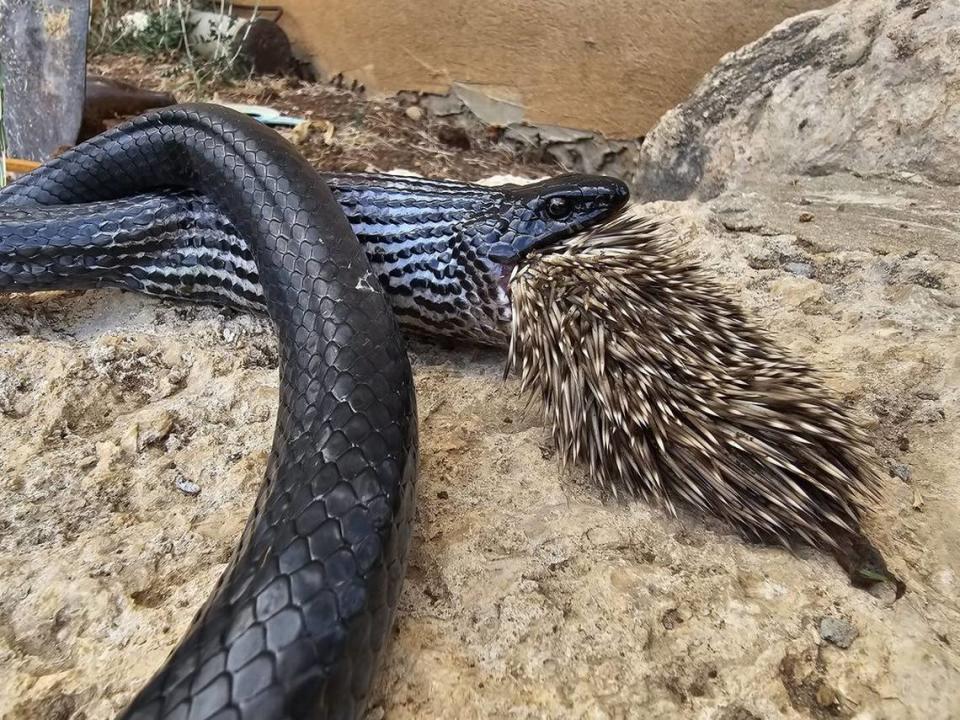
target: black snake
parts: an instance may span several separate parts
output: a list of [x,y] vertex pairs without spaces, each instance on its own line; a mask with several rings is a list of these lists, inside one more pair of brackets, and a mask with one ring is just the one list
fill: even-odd
[[149,113],[82,144],[0,192],[0,293],[71,287],[126,287],[144,292],[266,310],[278,334],[281,382],[277,425],[264,482],[232,560],[182,642],[122,715],[128,718],[351,718],[360,715],[390,625],[404,573],[413,515],[417,454],[416,410],[411,370],[388,296],[402,324],[412,329],[495,343],[503,342],[510,319],[505,267],[527,250],[566,236],[609,216],[627,202],[626,186],[612,179],[569,176],[526,187],[482,188],[467,184],[361,175],[320,175],[281,137],[240,114],[216,106],[189,105]]

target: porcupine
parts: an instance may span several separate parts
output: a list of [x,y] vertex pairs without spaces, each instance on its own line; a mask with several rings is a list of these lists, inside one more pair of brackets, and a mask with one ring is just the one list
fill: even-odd
[[585,233],[530,252],[513,270],[510,285],[514,315],[508,368],[519,369],[523,390],[540,399],[563,462],[584,462],[593,478],[616,495],[622,492],[664,504],[673,513],[678,503],[722,518],[748,539],[794,546],[798,541],[832,552],[858,587],[889,579],[901,595],[904,589],[862,531],[861,520],[879,498],[880,480],[867,435],[825,387],[814,369],[781,349],[684,250],[659,221],[626,215]]

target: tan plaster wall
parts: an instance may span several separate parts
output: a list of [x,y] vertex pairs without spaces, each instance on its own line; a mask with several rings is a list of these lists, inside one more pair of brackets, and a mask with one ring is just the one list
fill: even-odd
[[457,81],[519,106],[514,113],[529,122],[600,131],[609,137],[626,138],[646,134],[662,113],[682,100],[720,56],[757,38],[785,17],[832,4],[827,0],[281,0],[285,13],[281,23],[299,49],[326,75],[342,73],[376,94],[415,90],[444,93]]

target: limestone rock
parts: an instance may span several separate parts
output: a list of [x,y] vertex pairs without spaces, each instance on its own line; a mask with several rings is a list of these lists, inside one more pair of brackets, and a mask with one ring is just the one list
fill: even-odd
[[756,171],[792,175],[822,175],[840,171],[946,185],[960,184],[960,112],[956,111],[960,72],[960,4],[952,0],[845,0],[829,8],[800,15],[779,25],[758,41],[728,55],[710,72],[686,102],[666,114],[646,139],[642,148],[636,183],[641,199],[715,198],[724,188],[735,187],[741,177]]

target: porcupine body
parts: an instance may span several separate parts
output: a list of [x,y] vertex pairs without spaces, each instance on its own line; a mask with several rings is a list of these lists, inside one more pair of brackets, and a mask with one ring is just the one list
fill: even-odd
[[788,355],[746,315],[658,222],[627,216],[597,229],[528,254],[513,272],[510,284],[514,316],[509,365],[518,368],[524,388],[540,398],[564,462],[584,462],[593,478],[607,489],[661,503],[672,511],[679,503],[724,519],[748,539],[792,545],[799,541],[833,552],[857,586],[889,579],[903,589],[861,531],[863,515],[879,497],[880,481],[867,437],[810,366]]

